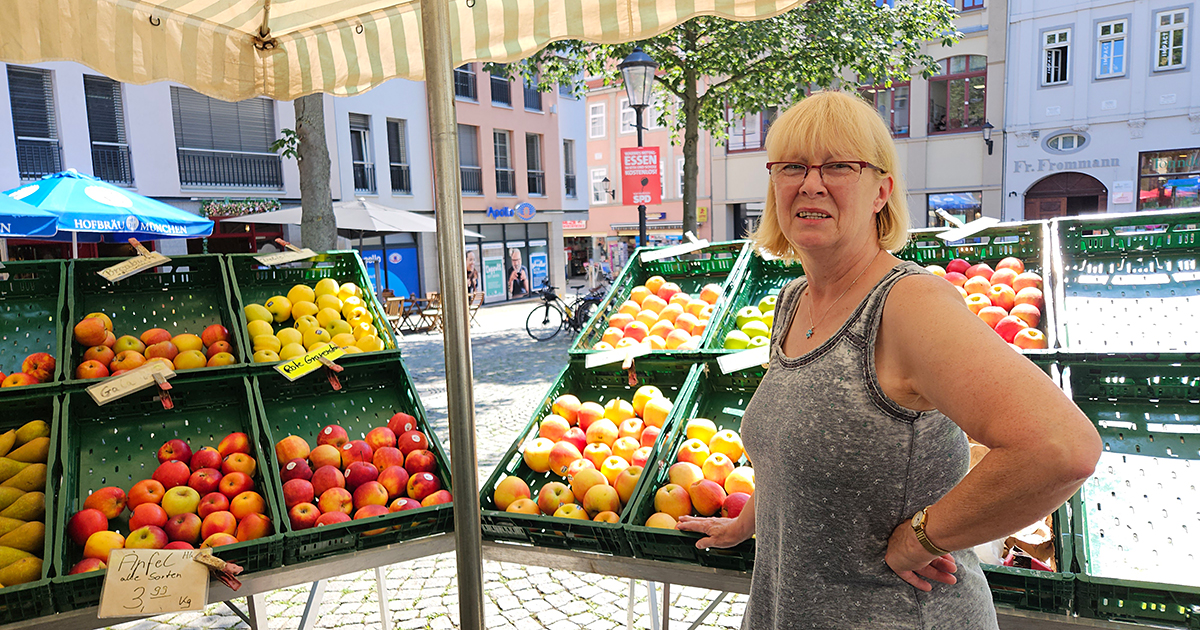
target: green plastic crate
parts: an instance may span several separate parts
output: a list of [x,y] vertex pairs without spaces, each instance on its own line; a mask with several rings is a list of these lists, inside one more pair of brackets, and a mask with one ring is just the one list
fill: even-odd
[[[652,560],[692,564],[721,569],[748,571],[752,570],[755,553],[755,541],[751,539],[731,548],[700,550],[694,546],[702,536],[697,533],[647,527],[642,524],[654,513],[654,494],[668,482],[668,468],[675,463],[680,446],[686,441],[686,422],[697,417],[711,419],[720,430],[728,429],[739,432],[742,414],[766,372],[761,367],[723,375],[715,362],[697,365],[696,377],[682,397],[683,403],[673,410],[675,421],[668,441],[664,443],[655,465],[643,479],[631,503],[632,509],[625,527],[636,556]],[[748,460],[744,454],[736,465],[748,465]]]
[[[281,567],[283,554],[280,523],[287,520],[272,488],[278,484],[273,465],[273,451],[263,450],[249,382],[241,375],[191,374],[171,378],[173,409],[166,411],[151,387],[98,407],[86,390],[69,392],[63,405],[60,454],[62,481],[58,504],[55,550],[55,577],[52,582],[56,611],[63,612],[99,605],[105,571],[67,575],[76,562],[82,559],[82,550],[66,533],[66,524],[91,492],[107,486],[118,486],[128,492],[136,482],[150,478],[159,464],[155,453],[168,439],[183,438],[195,451],[204,446],[216,447],[225,434],[244,432],[250,438],[258,465],[254,479],[255,491],[263,496],[276,533],[260,539],[217,547],[214,551],[221,559],[241,565],[247,573]],[[128,510],[110,522],[110,528],[128,536]]]
[[43,392],[33,392],[26,388],[21,388],[27,390],[5,398],[3,403],[6,414],[0,422],[0,433],[17,428],[32,420],[42,419],[51,425],[50,446],[47,464],[47,483],[44,491],[46,509],[45,520],[46,528],[41,579],[33,582],[0,588],[0,626],[55,613],[51,590],[51,581],[54,553],[54,532],[61,527],[54,511],[57,486],[55,471],[61,469],[58,459],[60,432],[60,397]]
[[1154,212],[1118,215],[1093,215],[1054,220],[1053,230],[1057,243],[1061,281],[1054,289],[1060,348],[1076,352],[1200,352],[1200,337],[1195,334],[1200,309],[1200,211],[1183,212]]
[[1196,559],[1200,549],[1195,531],[1197,466],[1200,462],[1200,363],[1195,355],[1075,355],[1064,360],[1065,376],[1074,401],[1096,425],[1105,447],[1095,473],[1071,500],[1075,522],[1075,554],[1080,566],[1077,585],[1078,611],[1081,616],[1200,629],[1200,582]]
[[188,374],[226,374],[244,372],[248,346],[236,335],[237,323],[230,305],[230,291],[221,254],[175,256],[165,265],[146,270],[112,284],[96,273],[126,259],[120,258],[78,259],[70,262],[67,295],[69,316],[63,339],[65,362],[63,374],[68,386],[75,388],[92,384],[95,380],[75,379],[74,374],[86,349],[73,340],[73,325],[90,313],[102,312],[112,319],[114,336],[131,335],[137,337],[150,328],[165,328],[172,336],[188,333],[200,336],[209,325],[220,324],[230,331],[230,343],[238,363],[228,366],[199,368],[187,371]]
[[0,389],[0,398],[6,398],[19,392],[39,391],[44,395],[50,395],[61,381],[65,360],[62,350],[65,322],[67,318],[65,292],[66,266],[61,260],[41,261],[6,261],[0,272],[0,373],[8,374],[21,371],[23,361],[28,355],[39,352],[49,353],[56,358],[55,371],[50,381],[42,384]]
[[[260,373],[253,378],[265,430],[262,434],[262,448],[274,450],[274,444],[289,435],[299,435],[315,448],[320,430],[330,423],[344,427],[351,439],[361,439],[373,428],[385,425],[396,412],[405,412],[417,418],[419,428],[427,435],[431,450],[438,459],[438,475],[445,490],[451,490],[449,459],[436,434],[432,431],[414,385],[403,362],[398,356],[364,354],[338,359],[344,371],[337,375],[343,389],[335,391],[321,370],[292,382],[275,372]],[[283,519],[287,564],[316,560],[337,554],[373,548],[441,533],[453,531],[453,505],[442,504],[332,525],[300,530],[293,529],[288,519]],[[281,482],[276,474],[274,483],[280,506],[284,505]],[[381,528],[387,528],[383,533],[367,534]],[[273,469],[278,469],[278,463],[272,460]]]
[[731,293],[728,304],[711,328],[713,332],[706,339],[703,349],[707,354],[724,354],[737,351],[726,350],[723,346],[725,338],[729,333],[737,328],[736,319],[738,311],[747,306],[756,306],[764,295],[777,295],[787,283],[803,274],[800,264],[788,265],[780,259],[765,259],[748,246],[738,284]]
[[[330,251],[304,261],[271,267],[261,265],[253,258],[261,254],[231,254],[226,256],[232,287],[232,301],[239,339],[244,347],[252,348],[243,309],[250,304],[263,304],[272,297],[287,294],[296,284],[304,284],[312,288],[320,279],[333,278],[341,284],[351,281],[363,289],[363,300],[372,317],[386,351],[396,350],[398,346],[384,309],[371,289],[372,285],[363,262],[357,251]],[[277,362],[250,364],[254,367],[272,368]],[[276,332],[291,324],[272,324]]]
[[[553,481],[567,482],[556,474],[535,472],[524,463],[522,445],[537,437],[540,420],[551,413],[552,402],[562,395],[573,394],[582,402],[596,402],[603,405],[617,396],[631,402],[637,388],[646,385],[656,386],[675,404],[664,425],[646,466],[646,471],[653,468],[660,448],[666,441],[683,395],[695,374],[694,365],[688,362],[641,359],[635,365],[637,383],[631,385],[628,373],[617,364],[588,369],[580,358],[568,364],[531,416],[530,421],[501,459],[500,463],[481,488],[482,522],[483,537],[490,540],[530,543],[535,546],[586,551],[629,557],[634,554],[623,529],[634,504],[634,499],[624,506],[619,523],[605,523],[499,511],[492,498],[495,488],[506,476],[515,475],[528,483],[534,500],[543,484]],[[638,484],[639,489],[646,480],[644,473]]]
[[1024,263],[1026,271],[1036,273],[1042,276],[1044,305],[1038,328],[1046,335],[1048,350],[1023,350],[1025,355],[1046,357],[1053,354],[1058,344],[1056,327],[1057,305],[1052,298],[1054,283],[1051,231],[1048,223],[1043,221],[996,224],[960,241],[947,242],[935,236],[945,228],[916,230],[911,233],[908,244],[900,251],[895,253],[898,258],[915,262],[923,266],[934,265],[944,266],[954,258],[961,258],[973,264],[986,262],[993,267],[1005,257],[1016,257]]
[[[649,248],[637,248],[591,319],[573,342],[569,354],[576,356],[594,352],[593,346],[601,340],[610,318],[629,297],[633,289],[657,274],[677,284],[682,291],[696,297],[705,285],[713,283],[722,286],[722,294],[715,304],[710,323],[717,321],[724,311],[737,284],[737,270],[747,251],[746,241],[731,241],[712,244],[704,249],[682,258],[672,258],[649,262],[641,261],[640,254]],[[672,350],[657,350],[650,353],[656,356],[670,356],[697,353]],[[706,348],[706,341],[713,333],[713,326],[708,326],[698,348]]]
[[981,564],[990,588],[994,603],[998,605],[1053,614],[1072,614],[1075,595],[1076,576],[1071,569],[1073,558],[1073,545],[1071,530],[1070,503],[1065,503],[1053,513],[1052,524],[1055,546],[1055,558],[1059,572],[1051,572],[987,564]]

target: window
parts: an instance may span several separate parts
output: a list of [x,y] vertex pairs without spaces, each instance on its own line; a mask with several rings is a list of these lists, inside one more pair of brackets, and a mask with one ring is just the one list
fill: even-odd
[[9,65],[7,71],[20,178],[24,180],[36,179],[46,174],[55,173],[63,170],[61,152],[57,136],[57,127],[54,106],[52,79],[50,71]]
[[1046,146],[1050,153],[1073,153],[1083,148],[1087,144],[1087,139],[1084,135],[1076,133],[1062,133],[1051,137],[1046,140]]
[[685,165],[685,158],[680,156],[677,160],[677,168],[678,196],[683,199],[684,193]]
[[619,110],[620,114],[619,127],[619,134],[625,134],[634,133],[636,130],[636,113],[634,109],[629,106],[629,102],[627,98],[621,98],[619,101]]
[[981,129],[985,121],[986,73],[986,56],[964,55],[941,60],[938,74],[929,80],[929,134],[958,132]]
[[406,121],[388,119],[387,124],[391,186],[392,193],[412,194],[411,180],[407,150],[407,136]]
[[122,185],[133,185],[129,148],[126,136],[121,88],[119,83],[105,77],[84,74],[84,92],[86,105],[94,175],[101,180]]
[[477,100],[477,94],[476,75],[474,69],[473,64],[465,64],[455,69],[454,74],[455,97],[473,100]]
[[457,134],[459,149],[461,185],[464,194],[483,195],[482,172],[479,161],[478,142],[478,127],[470,125],[458,124],[457,129]]
[[606,132],[605,105],[602,101],[601,103],[594,103],[589,105],[589,138],[603,138]]
[[574,148],[574,139],[563,139],[564,167],[564,184],[565,196],[572,199],[577,198],[577,191],[575,161]]
[[732,110],[727,110],[727,117],[731,119],[731,124],[727,146],[727,151],[750,151],[759,150],[763,148],[767,131],[770,125],[778,115],[778,108],[772,107],[762,112],[747,115],[741,118],[733,118]]
[[949,224],[936,212],[941,210],[965,223],[982,217],[982,192],[952,192],[954,193],[927,194],[927,227],[942,227]]
[[212,99],[187,88],[175,86],[171,89],[173,117],[180,180],[184,187],[219,187],[283,189],[281,157],[269,147],[278,136],[274,115],[274,102],[263,98],[253,98],[234,103]]
[[542,156],[542,134],[526,133],[526,155],[528,178],[528,194],[532,196],[542,196],[546,194]]
[[515,179],[515,172],[512,167],[511,154],[511,132],[507,130],[493,130],[497,195],[516,196]]
[[910,129],[910,113],[909,104],[910,86],[908,82],[894,84],[892,87],[873,87],[863,90],[863,96],[872,103],[883,120],[888,124],[893,136],[908,136]]
[[607,168],[595,168],[590,170],[592,192],[592,196],[591,200],[593,204],[608,204],[611,198],[604,188],[603,180],[607,177]]
[[501,105],[511,107],[512,102],[511,97],[511,83],[506,75],[500,72],[490,74],[490,81],[491,101],[493,105]]
[[349,113],[351,151],[354,188],[356,192],[375,194],[375,178],[370,139],[370,116],[361,114]]
[[985,6],[983,0],[963,0],[962,7],[963,12],[964,11],[977,9],[981,9]]
[[1186,45],[1188,9],[1182,9],[1161,12],[1156,14],[1156,40],[1157,52],[1155,70],[1165,70],[1181,68],[1186,65]]
[[526,110],[535,111],[542,111],[542,94],[538,89],[536,83],[532,84],[525,81],[524,86],[524,106]]
[[1097,78],[1105,78],[1123,76],[1125,72],[1126,20],[1099,23],[1097,33]]
[[1200,207],[1200,149],[1191,148],[1177,150],[1140,153],[1139,159],[1139,195],[1137,203],[1138,210],[1193,208]]
[[1064,29],[1055,31],[1046,32],[1043,36],[1043,86],[1066,84],[1069,80],[1068,65],[1071,29]]

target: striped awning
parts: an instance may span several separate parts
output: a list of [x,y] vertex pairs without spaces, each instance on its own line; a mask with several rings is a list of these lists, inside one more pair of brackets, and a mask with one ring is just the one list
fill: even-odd
[[[233,101],[260,96],[286,101],[315,91],[342,96],[361,93],[391,78],[424,80],[419,1],[383,0],[0,0],[0,60],[10,63],[74,60],[118,81],[137,85],[169,79],[216,98]],[[449,0],[454,64],[475,61],[515,62],[558,39],[578,39],[600,43],[620,43],[656,35],[696,15],[714,15],[737,20],[763,19],[798,6],[803,0]]]

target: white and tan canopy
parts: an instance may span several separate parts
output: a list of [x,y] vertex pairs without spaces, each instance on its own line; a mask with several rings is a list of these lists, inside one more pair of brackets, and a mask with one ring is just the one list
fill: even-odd
[[[169,79],[230,102],[260,95],[284,101],[317,91],[341,96],[361,93],[390,78],[424,79],[419,2],[392,0],[0,0],[0,60],[19,63],[65,60],[78,61],[120,82],[140,84]],[[601,43],[625,42],[656,35],[696,15],[713,15],[742,20],[760,19],[792,9],[803,0],[449,0],[453,61],[515,61],[558,39],[579,39]]]

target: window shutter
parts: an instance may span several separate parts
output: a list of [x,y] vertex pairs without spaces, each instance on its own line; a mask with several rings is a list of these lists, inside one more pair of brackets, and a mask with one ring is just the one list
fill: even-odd
[[368,115],[354,113],[350,113],[349,116],[350,128],[356,130],[368,131],[370,118]]
[[541,171],[540,146],[540,135],[536,134],[526,133],[527,170]]
[[51,73],[47,70],[32,68],[25,68],[9,65],[7,69],[14,130],[16,137],[57,139],[56,121],[53,104],[53,91]]
[[172,104],[176,141],[179,148],[270,153],[270,145],[275,139],[274,102],[267,99],[255,98],[235,103],[230,103],[213,99],[186,88],[172,86]]
[[84,81],[86,108],[91,142],[125,144],[126,140],[120,83],[104,77],[85,74]]
[[406,152],[406,121],[402,120],[391,120],[387,121],[389,153],[391,163],[396,164],[408,164]]
[[475,167],[479,167],[479,158],[477,136],[477,127],[469,125],[459,124],[457,130],[460,158],[460,166]]

